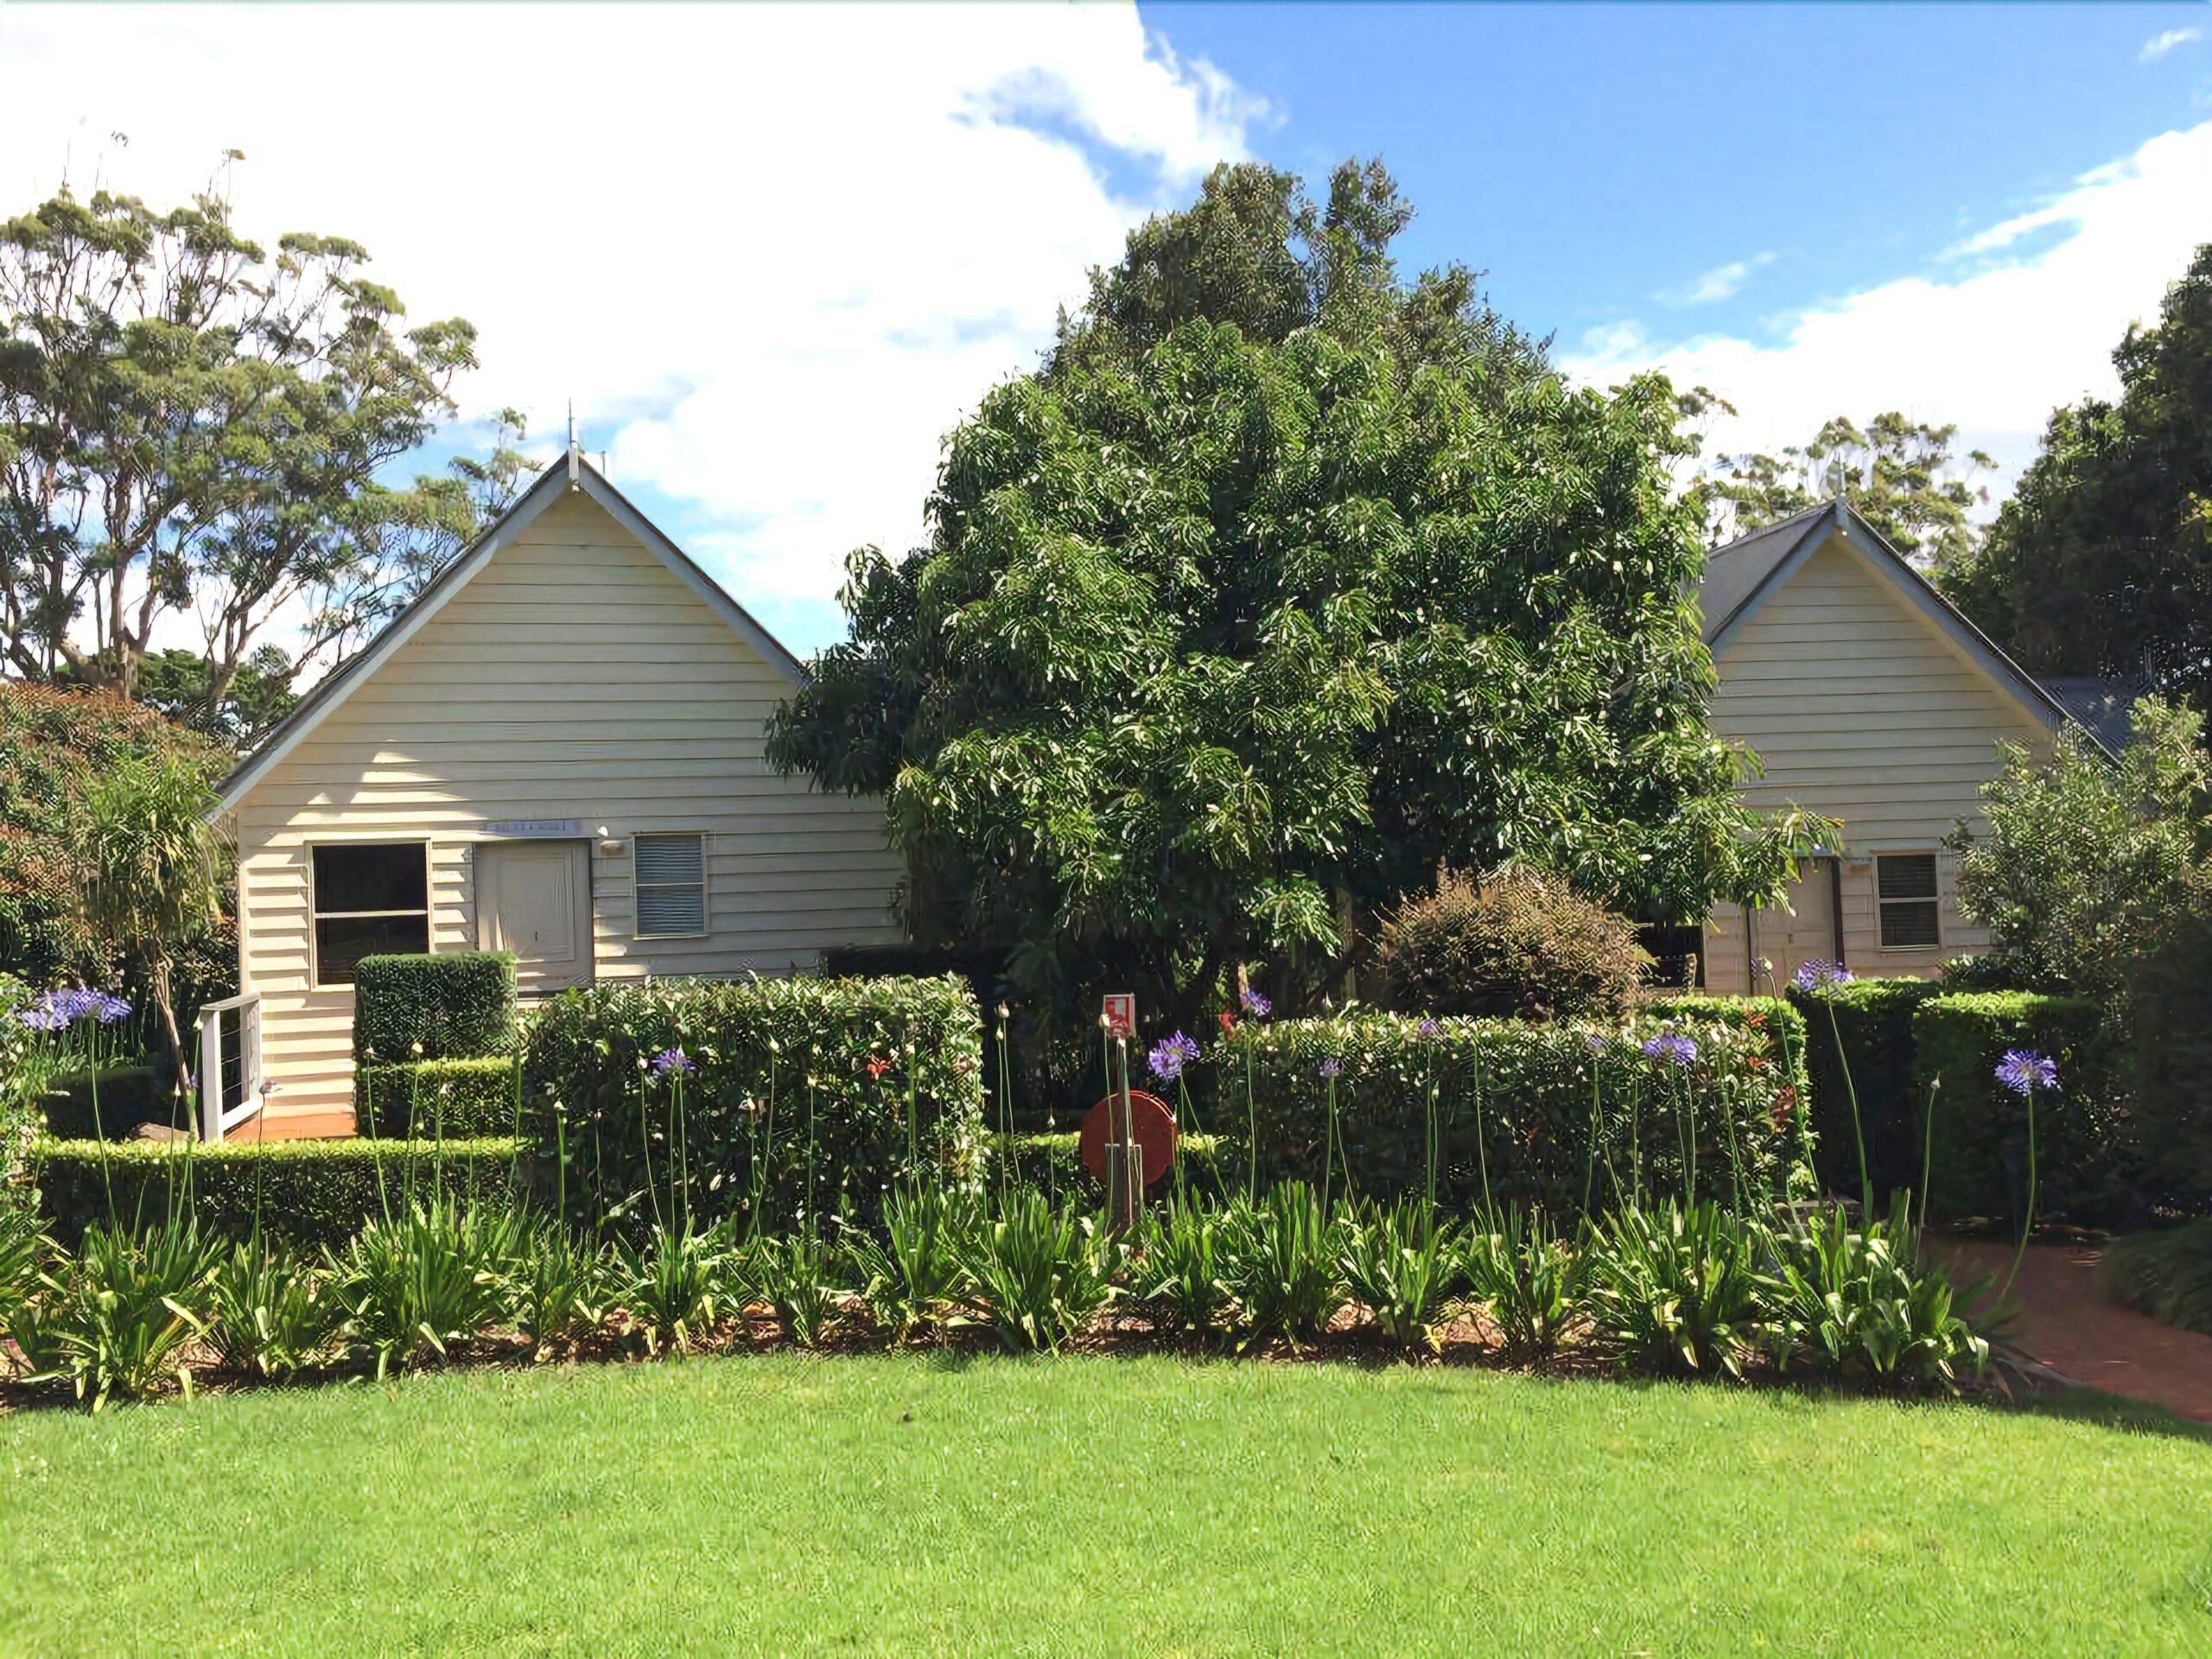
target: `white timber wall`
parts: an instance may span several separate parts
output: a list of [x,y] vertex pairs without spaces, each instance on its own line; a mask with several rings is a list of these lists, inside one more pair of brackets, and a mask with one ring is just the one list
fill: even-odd
[[[1947,957],[1986,950],[1989,936],[1957,909],[1955,858],[1940,845],[1961,818],[1983,830],[1978,788],[2001,772],[1999,743],[2011,741],[2047,757],[2050,731],[1846,541],[1832,537],[1714,654],[1719,683],[1709,709],[1715,734],[1750,747],[1766,771],[1744,791],[1761,809],[1795,804],[1843,820],[1842,956],[1859,976],[1932,976]],[[1936,852],[1942,943],[1934,950],[1885,950],[1879,945],[1873,854]],[[1707,988],[1721,993],[1774,988],[1750,985],[1745,915],[1734,906],[1720,906],[1707,921],[1705,943]]]
[[[476,948],[472,856],[488,822],[577,818],[591,839],[592,925],[596,980],[804,969],[828,946],[895,941],[889,906],[901,866],[885,843],[880,802],[823,794],[773,772],[764,759],[764,725],[791,684],[652,554],[587,497],[566,496],[524,528],[253,788],[237,807],[242,982],[261,995],[270,1133],[350,1133],[353,992],[310,984],[309,847],[319,841],[428,841],[433,951]],[[606,855],[599,842],[658,831],[705,831],[709,933],[698,938],[639,939],[633,936],[631,857]]]

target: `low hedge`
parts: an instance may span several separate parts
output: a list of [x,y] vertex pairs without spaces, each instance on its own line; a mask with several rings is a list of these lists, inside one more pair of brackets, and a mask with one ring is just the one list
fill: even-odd
[[[523,1084],[540,1143],[565,1155],[563,1185],[570,1213],[579,1221],[635,1223],[672,1210],[684,1193],[695,1220],[753,1211],[779,1225],[806,1214],[845,1213],[872,1219],[888,1185],[910,1177],[979,1185],[984,1165],[980,1012],[968,984],[952,975],[939,978],[662,981],[569,992],[543,1006],[529,1024]],[[653,1056],[680,1048],[696,1070],[655,1072]]]
[[511,1135],[518,1128],[518,1059],[512,1056],[361,1065],[355,1070],[354,1093],[357,1128],[360,1134],[397,1138],[412,1134],[428,1139]]
[[[1929,1203],[1933,1212],[1950,1218],[2005,1217],[2017,1223],[2025,1211],[2030,1108],[2033,1109],[2037,1178],[2034,1212],[2094,1224],[2109,1221],[2117,1212],[2129,1173],[2126,1119],[2117,1101],[2110,1043],[2098,1006],[2083,999],[2018,992],[1975,992],[1940,995],[1923,1001],[1913,1019],[1917,1084],[1923,1099],[1934,1089]],[[2008,1049],[2030,1049],[2057,1064],[2059,1087],[2025,1097],[1996,1080],[1996,1068]]]
[[[1342,1067],[1335,1088],[1339,1154],[1327,1172],[1332,1185],[1382,1198],[1427,1191],[1429,1093],[1433,1087],[1440,1154],[1435,1178],[1438,1200],[1465,1208],[1489,1198],[1570,1215],[1632,1191],[1679,1192],[1694,1157],[1698,1192],[1733,1201],[1739,1179],[1749,1198],[1783,1192],[1804,1147],[1803,1028],[1793,1011],[1776,999],[1683,998],[1661,1000],[1619,1026],[1540,1025],[1507,1020],[1416,1020],[1406,1016],[1362,1014],[1331,1020],[1243,1024],[1213,1047],[1214,1064],[1189,1074],[1203,1125],[1236,1136],[1250,1123],[1262,1185],[1290,1178],[1322,1181],[1329,1135],[1327,1061]],[[1662,1034],[1689,1038],[1695,1058],[1681,1067],[1647,1055],[1642,1045]]]
[[1913,1022],[1920,1007],[1951,988],[1936,980],[1897,977],[1860,979],[1810,992],[1792,989],[1788,996],[1806,1020],[1816,1170],[1827,1192],[1855,1197],[1863,1191],[1851,1109],[1851,1090],[1855,1087],[1878,1208],[1885,1210],[1887,1195],[1892,1189],[1919,1187],[1923,1158],[1921,1109]]
[[460,951],[416,955],[385,955],[363,957],[355,968],[353,1037],[355,1064],[397,1063],[417,1058],[476,1058],[512,1053],[516,1044],[517,990],[515,957],[508,952]]
[[[1014,1184],[1050,1194],[1071,1195],[1103,1202],[1106,1189],[1081,1160],[1079,1132],[990,1135],[988,1141],[991,1170],[988,1181],[995,1184],[1002,1170]],[[1192,1133],[1180,1136],[1178,1144],[1182,1180],[1209,1197],[1243,1192],[1246,1173],[1242,1146],[1227,1137]],[[1147,1188],[1147,1197],[1156,1199],[1175,1190],[1176,1174],[1172,1173]]]
[[511,1189],[531,1173],[526,1143],[512,1138],[482,1138],[442,1143],[331,1140],[182,1146],[144,1141],[111,1143],[45,1140],[34,1143],[31,1166],[41,1210],[58,1240],[73,1247],[88,1224],[107,1219],[111,1189],[115,1215],[123,1219],[164,1214],[176,1192],[187,1191],[201,1226],[230,1236],[246,1236],[258,1216],[264,1232],[302,1246],[341,1245],[367,1220],[403,1202],[405,1193],[437,1185],[462,1197]]

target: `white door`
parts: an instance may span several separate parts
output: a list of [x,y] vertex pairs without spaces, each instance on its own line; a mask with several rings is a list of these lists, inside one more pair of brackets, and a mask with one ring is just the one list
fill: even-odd
[[479,943],[481,949],[512,950],[517,958],[518,989],[524,995],[543,994],[592,982],[588,844],[580,840],[479,843],[475,868]]
[[1821,857],[1802,862],[1800,878],[1785,890],[1787,907],[1757,912],[1757,953],[1771,960],[1777,987],[1786,987],[1798,967],[1807,961],[1834,961],[1840,957],[1835,928],[1835,861]]

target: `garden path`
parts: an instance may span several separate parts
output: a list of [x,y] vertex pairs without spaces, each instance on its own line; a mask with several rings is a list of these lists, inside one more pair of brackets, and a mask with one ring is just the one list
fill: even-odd
[[[2014,1287],[2024,1312],[2013,1334],[2013,1346],[2074,1382],[2153,1403],[2194,1420],[2212,1421],[2212,1338],[2174,1328],[2104,1300],[2095,1283],[2096,1248],[2063,1242],[2033,1245],[2027,1250]],[[2012,1265],[2012,1248],[1990,1241],[1947,1240],[1939,1246],[1967,1281],[1987,1273],[2001,1283]]]

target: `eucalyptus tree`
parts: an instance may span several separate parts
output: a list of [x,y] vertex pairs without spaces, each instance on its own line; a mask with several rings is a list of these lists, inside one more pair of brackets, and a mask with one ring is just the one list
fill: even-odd
[[[849,562],[849,632],[773,721],[772,759],[831,788],[884,792],[893,839],[907,856],[906,922],[918,938],[1005,946],[1023,990],[1044,999],[1114,977],[1185,1014],[1231,963],[1270,957],[1279,988],[1313,995],[1354,950],[1363,918],[1452,867],[1541,864],[1612,905],[1655,918],[1695,918],[1714,901],[1774,893],[1808,826],[1758,821],[1733,792],[1743,760],[1708,733],[1702,700],[1713,680],[1694,610],[1702,556],[1698,508],[1669,488],[1669,465],[1684,448],[1673,391],[1654,378],[1609,392],[1571,388],[1476,299],[1465,272],[1399,282],[1387,245],[1407,213],[1379,169],[1345,168],[1323,213],[1253,168],[1217,173],[1197,210],[1141,229],[1039,372],[999,385],[950,435],[923,545],[898,561],[863,549]],[[1197,300],[1155,307],[1133,325],[1117,296],[1184,293],[1154,267],[1205,273]]]
[[396,492],[378,483],[378,470],[421,443],[451,411],[449,383],[474,362],[474,329],[457,318],[408,327],[398,296],[365,276],[366,250],[345,238],[291,233],[269,250],[237,232],[227,200],[213,192],[167,212],[103,191],[81,202],[67,190],[0,226],[0,658],[13,677],[135,693],[157,631],[195,625],[205,632],[204,711],[221,707],[238,675],[283,628],[288,681],[342,652],[404,595],[411,571],[471,529],[467,480]]

